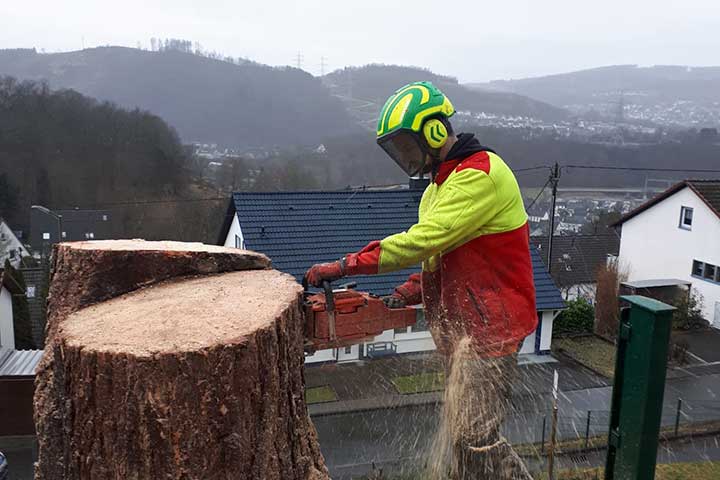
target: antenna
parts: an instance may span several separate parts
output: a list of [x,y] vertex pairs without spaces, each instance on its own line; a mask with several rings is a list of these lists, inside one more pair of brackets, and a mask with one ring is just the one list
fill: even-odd
[[322,78],[325,74],[325,67],[327,66],[326,61],[326,57],[322,56],[321,55],[320,64],[320,75]]
[[298,51],[296,58],[296,66],[297,68],[302,70],[302,66],[304,59],[302,52]]

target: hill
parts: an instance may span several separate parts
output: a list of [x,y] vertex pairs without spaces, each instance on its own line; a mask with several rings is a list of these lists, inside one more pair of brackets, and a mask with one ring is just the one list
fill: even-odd
[[355,127],[340,101],[332,97],[320,81],[307,73],[294,68],[274,68],[250,62],[240,65],[174,50],[155,52],[119,47],[105,47],[65,53],[40,54],[32,50],[0,50],[0,75],[10,75],[19,79],[46,80],[52,88],[71,88],[85,95],[114,102],[123,107],[149,110],[175,127],[183,140],[219,144],[230,147],[282,146],[295,144],[316,145],[326,137],[351,132]]
[[391,65],[380,65],[374,64],[361,67],[350,67],[335,71],[325,76],[324,80],[334,94],[344,99],[361,120],[373,121],[385,100],[395,91],[402,86],[413,81],[426,80],[431,81],[450,97],[456,109],[476,113],[484,112],[490,114],[502,116],[518,116],[531,117],[543,120],[554,121],[565,119],[568,115],[563,109],[514,93],[475,90],[459,84],[456,78],[436,74],[420,68]]
[[71,90],[52,91],[44,84],[27,81],[19,82],[10,77],[0,77],[0,189],[0,216],[8,219],[15,229],[28,229],[30,205],[43,205],[53,209],[72,208],[111,208],[114,213],[114,233],[123,237],[203,239],[210,238],[213,226],[204,224],[214,205],[207,202],[199,203],[192,200],[215,193],[196,182],[190,173],[191,159],[184,150],[175,131],[157,116],[140,110],[127,111],[109,103],[102,103]]
[[[601,113],[617,114],[620,105],[624,106],[629,116],[661,123],[674,123],[672,118],[663,119],[663,115],[681,117],[678,123],[688,126],[700,126],[704,123],[716,125],[720,122],[720,67],[651,66],[619,65],[591,69],[555,75],[513,80],[500,80],[467,86],[483,91],[507,92],[528,96],[579,113],[594,110]],[[637,106],[637,112],[633,112],[633,106]]]

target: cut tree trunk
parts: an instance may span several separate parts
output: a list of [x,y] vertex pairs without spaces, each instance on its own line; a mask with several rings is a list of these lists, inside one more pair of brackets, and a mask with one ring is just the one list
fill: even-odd
[[39,450],[36,479],[328,479],[327,473],[304,399],[301,287],[289,276],[270,269],[268,258],[252,252],[201,245],[170,242],[108,241],[61,244],[55,250],[49,303],[48,338],[45,356],[38,373],[35,403]]

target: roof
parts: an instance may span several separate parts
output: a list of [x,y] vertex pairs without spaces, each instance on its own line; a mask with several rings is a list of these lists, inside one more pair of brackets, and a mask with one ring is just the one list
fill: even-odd
[[[417,221],[417,214],[422,191],[417,189],[387,191],[367,190],[317,192],[280,192],[262,193],[248,192],[234,193],[219,243],[224,243],[234,214],[238,215],[246,248],[262,252],[270,257],[276,269],[292,274],[299,282],[306,271],[313,263],[333,261],[360,249],[370,242],[407,229]],[[533,258],[538,310],[562,309],[564,305],[559,292],[547,273],[537,252],[533,252]],[[352,277],[350,281],[357,282],[358,289],[381,295],[392,293],[394,288],[405,281],[409,274],[420,271],[418,266],[397,272],[379,275]]]
[[668,189],[639,206],[625,215],[611,226],[617,226],[622,224],[655,205],[659,203],[685,188],[690,188],[720,219],[720,179],[694,179],[683,181],[675,184]]
[[34,376],[36,368],[43,355],[43,350],[11,350],[7,349],[0,352],[0,377],[15,376]]
[[[557,235],[553,237],[552,276],[556,283],[562,287],[595,282],[598,268],[606,264],[608,255],[617,256],[619,252],[620,240],[619,236],[613,232],[609,234],[587,235]],[[538,248],[544,261],[547,260],[548,236],[534,236],[530,238],[530,245]]]
[[17,282],[6,270],[0,268],[0,287],[6,288],[11,294],[20,295],[24,294],[25,292],[23,288]]
[[690,286],[693,284],[690,282],[678,279],[649,279],[647,280],[629,281],[621,282],[622,285],[637,289],[648,288],[654,288],[674,286]]

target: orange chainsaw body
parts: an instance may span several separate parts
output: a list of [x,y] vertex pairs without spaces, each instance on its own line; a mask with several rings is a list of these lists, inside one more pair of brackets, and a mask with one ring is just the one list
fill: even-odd
[[[320,293],[308,294],[305,301],[305,328],[306,350],[311,352],[317,350],[342,347],[356,344],[376,336],[386,330],[410,326],[416,323],[417,309],[408,307],[400,308],[388,308],[380,298],[364,292],[360,292],[350,289],[337,290],[332,293],[334,302],[327,302],[326,293]],[[328,303],[334,304],[334,310],[328,310]],[[334,336],[332,322],[334,316]]]

